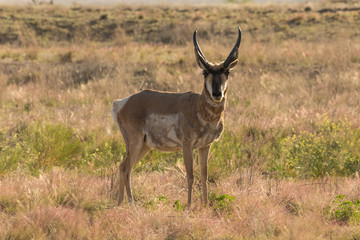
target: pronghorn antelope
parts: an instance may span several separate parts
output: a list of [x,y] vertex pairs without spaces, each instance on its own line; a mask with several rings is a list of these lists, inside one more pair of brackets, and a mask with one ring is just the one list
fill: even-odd
[[223,130],[224,114],[226,95],[228,88],[227,82],[230,70],[238,63],[238,50],[241,40],[241,30],[238,26],[238,36],[237,41],[230,54],[225,61],[215,64],[207,61],[198,44],[196,36],[198,30],[194,30],[193,40],[197,65],[203,70],[204,80],[204,87],[201,94],[192,92],[180,93],[174,93],[146,90],[135,94],[123,99],[115,100],[112,104],[111,112],[114,123],[119,127],[126,144],[127,158],[120,164],[119,195],[118,203],[121,204],[124,198],[124,188],[125,186],[129,202],[133,201],[130,182],[130,173],[135,164],[145,156],[151,148],[163,151],[177,151],[182,150],[186,170],[188,187],[188,207],[190,207],[193,181],[193,150],[198,149],[201,176],[202,194],[202,202],[207,205],[207,164],[208,154],[211,143],[219,138]]

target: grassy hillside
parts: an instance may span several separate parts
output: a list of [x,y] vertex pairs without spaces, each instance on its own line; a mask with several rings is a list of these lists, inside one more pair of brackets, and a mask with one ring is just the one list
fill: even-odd
[[[325,2],[291,5],[274,5],[230,4],[218,7],[125,6],[107,7],[77,7],[46,6],[26,7],[0,6],[0,238],[9,239],[81,238],[85,239],[152,238],[180,239],[184,238],[327,239],[359,239],[360,207],[359,177],[360,163],[360,27],[360,2]],[[232,72],[225,116],[225,131],[220,141],[212,145],[209,161],[209,194],[210,206],[204,209],[200,204],[199,171],[196,160],[195,167],[196,175],[194,205],[191,210],[185,210],[186,194],[185,174],[181,153],[161,153],[154,151],[136,166],[133,181],[134,205],[116,206],[116,168],[125,155],[125,147],[118,129],[111,121],[110,106],[112,101],[149,88],[176,92],[201,91],[203,85],[201,72],[196,66],[193,52],[192,32],[199,27],[198,40],[204,53],[210,61],[224,61],[234,44],[238,25],[243,29],[243,39],[240,49],[239,66]]]

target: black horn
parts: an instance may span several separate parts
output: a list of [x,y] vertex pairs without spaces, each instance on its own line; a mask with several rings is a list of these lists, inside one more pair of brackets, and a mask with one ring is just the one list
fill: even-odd
[[238,49],[240,45],[242,32],[241,31],[240,27],[238,27],[238,38],[236,43],[231,52],[227,58],[224,62],[223,64],[223,68],[226,69],[229,67],[229,64],[236,60],[238,57]]
[[198,44],[196,36],[197,32],[197,28],[194,32],[193,37],[193,41],[195,49],[195,53],[197,58],[205,68],[209,70],[210,68],[211,70],[211,65],[209,63],[206,59],[201,50]]

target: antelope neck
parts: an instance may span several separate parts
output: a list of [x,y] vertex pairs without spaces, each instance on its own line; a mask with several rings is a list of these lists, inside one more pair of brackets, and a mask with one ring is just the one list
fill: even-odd
[[203,91],[200,97],[198,104],[199,113],[202,119],[206,121],[208,123],[215,123],[219,122],[222,118],[225,107],[225,99],[226,95],[224,95],[224,99],[220,102],[216,102],[212,99],[210,95],[206,89],[203,89]]

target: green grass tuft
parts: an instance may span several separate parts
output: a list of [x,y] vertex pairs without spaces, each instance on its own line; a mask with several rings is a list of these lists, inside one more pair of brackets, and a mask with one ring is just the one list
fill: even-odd
[[360,224],[360,199],[356,200],[357,201],[346,200],[345,195],[341,195],[336,196],[333,201],[331,205],[327,209],[328,214],[330,215],[330,220],[334,220],[340,224],[345,224],[350,223],[356,225]]

